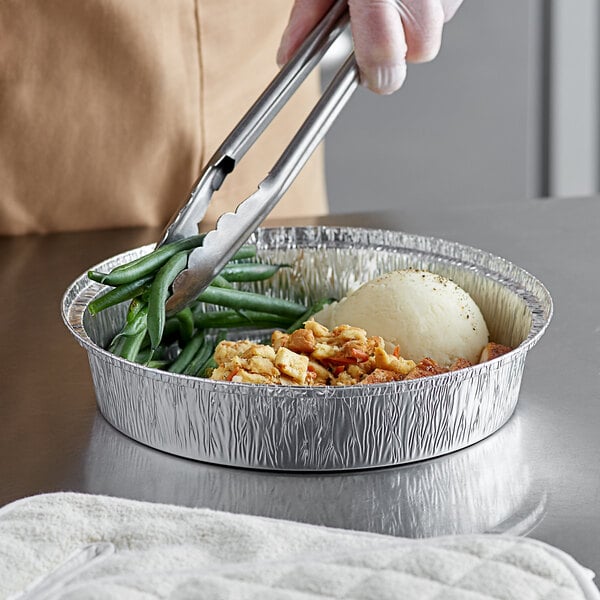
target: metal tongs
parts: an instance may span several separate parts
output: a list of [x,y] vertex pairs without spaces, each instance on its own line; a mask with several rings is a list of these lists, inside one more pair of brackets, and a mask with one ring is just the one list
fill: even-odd
[[[347,59],[269,173],[260,183],[257,190],[240,204],[234,213],[226,213],[220,216],[214,229],[206,234],[202,246],[195,249],[189,254],[187,266],[173,282],[173,294],[167,302],[167,313],[172,314],[181,310],[196,299],[273,209],[299,173],[357,87],[359,78],[353,52]],[[225,140],[204,168],[187,201],[172,218],[164,232],[158,246],[198,234],[198,224],[205,214],[213,193],[220,188],[226,176],[233,171],[237,163],[255,142],[309,74],[320,61],[330,46],[349,23],[347,0],[338,0],[306,39],[294,56],[281,70]]]

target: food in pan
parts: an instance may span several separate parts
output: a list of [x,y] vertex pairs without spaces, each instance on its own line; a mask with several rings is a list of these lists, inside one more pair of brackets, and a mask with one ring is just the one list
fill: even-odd
[[[464,358],[457,358],[447,367],[426,356],[417,362],[402,357],[400,347],[396,346],[390,354],[386,351],[384,339],[379,336],[369,336],[363,328],[342,324],[330,330],[311,318],[304,327],[291,333],[276,331],[272,334],[271,345],[254,343],[248,340],[234,341],[222,341],[217,345],[214,356],[216,367],[212,372],[210,379],[240,383],[317,386],[322,385],[344,385],[367,384],[416,379],[458,370],[475,364]],[[487,343],[475,362],[482,362],[501,355],[512,349],[499,344]]]
[[[130,302],[124,326],[110,342],[108,350],[126,359],[170,372],[236,382],[291,385],[354,385],[413,379],[456,370],[503,354],[511,349],[488,341],[488,331],[480,311],[468,294],[449,280],[425,271],[408,270],[389,273],[367,283],[337,303],[325,298],[311,307],[294,302],[235,288],[248,282],[266,280],[288,265],[273,265],[256,262],[256,247],[244,246],[193,305],[174,315],[167,315],[165,307],[174,278],[185,268],[189,251],[202,244],[202,235],[168,245],[106,274],[90,271],[89,278],[114,287],[89,304],[91,315],[126,300]],[[227,340],[229,329],[274,329],[270,344]]]
[[403,356],[417,362],[427,357],[448,368],[459,358],[464,358],[475,364],[489,338],[488,329],[480,310],[469,294],[449,279],[423,270],[406,269],[388,273],[366,283],[339,302],[331,304],[315,315],[315,320],[330,328],[344,324],[348,324],[365,329],[369,336],[381,336],[391,347],[400,346]]

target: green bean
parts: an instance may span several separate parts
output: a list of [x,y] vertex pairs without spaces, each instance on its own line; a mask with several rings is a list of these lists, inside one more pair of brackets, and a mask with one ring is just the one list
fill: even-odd
[[170,365],[170,361],[166,360],[152,360],[148,362],[146,366],[150,368],[160,369],[164,369]]
[[174,316],[166,319],[165,326],[163,333],[163,341],[166,340],[166,341],[175,340],[181,335],[181,326],[179,320]]
[[154,351],[149,347],[145,348],[140,348],[140,349],[136,357],[135,362],[146,365],[152,360],[154,355]]
[[194,318],[190,307],[187,307],[175,315],[179,325],[180,335],[182,340],[187,343],[191,339],[193,335],[194,329]]
[[305,313],[300,316],[286,331],[288,333],[292,333],[298,329],[301,329],[304,325],[305,322],[309,320],[312,316],[321,310],[327,305],[335,301],[335,299],[331,298],[324,298],[315,303],[308,308]]
[[198,296],[198,300],[204,302],[236,309],[236,310],[245,309],[258,311],[296,318],[305,313],[306,307],[291,301],[240,290],[219,288],[213,286],[209,286]]
[[173,243],[164,245],[148,254],[126,264],[117,267],[107,274],[103,274],[95,271],[88,272],[88,277],[98,282],[114,286],[132,282],[137,280],[156,271],[166,264],[169,259],[180,252],[185,252],[202,245],[203,235],[197,235],[177,241]]
[[137,311],[133,312],[131,318],[128,313],[128,318],[126,324],[117,336],[130,336],[135,335],[142,330],[146,331],[147,325],[148,306],[144,304]]
[[197,376],[202,377],[209,377],[213,370],[218,366],[214,357],[215,352],[216,348],[220,342],[226,339],[226,331],[222,330],[218,332],[218,333],[215,339],[213,352],[206,362],[203,364],[197,372]]
[[89,270],[87,274],[88,278],[98,283],[104,283],[109,274],[93,270]]
[[170,372],[177,373],[183,373],[190,363],[198,351],[205,343],[205,337],[204,333],[198,333],[190,341],[182,350],[176,360],[172,363],[168,369]]
[[219,274],[229,282],[240,282],[259,281],[268,279],[274,276],[281,267],[288,267],[291,265],[274,265],[259,263],[228,263]]
[[255,258],[257,253],[257,249],[255,245],[243,245],[235,254],[231,259],[233,261],[251,258]]
[[122,348],[126,337],[133,335],[143,330],[146,331],[147,305],[135,298],[130,304],[127,314],[126,323],[122,329],[115,335],[110,344],[108,350],[114,354],[121,355]]
[[210,285],[217,287],[232,289],[233,289],[233,287],[231,283],[225,278],[219,274],[211,281]]
[[200,347],[186,368],[184,369],[183,374],[196,376],[209,358],[213,355],[214,347],[212,343],[207,340],[205,340],[204,344]]
[[145,329],[133,335],[124,337],[124,341],[119,354],[123,358],[133,362],[135,362],[145,337],[147,335],[147,331]]
[[165,303],[169,295],[169,289],[173,281],[176,277],[185,267],[187,263],[187,252],[181,251],[170,258],[159,270],[152,284],[150,291],[148,307],[148,331],[150,338],[152,348],[156,348],[160,343],[164,329],[166,317]]
[[174,361],[171,357],[171,349],[166,345],[162,344],[154,350],[150,347],[149,338],[147,335],[143,342],[136,358],[136,362],[148,366],[151,361],[165,361],[169,364]]
[[121,354],[123,345],[125,341],[124,337],[117,334],[112,340],[108,347],[108,351],[116,355],[120,356]]
[[134,298],[130,303],[127,314],[126,319],[126,324],[130,324],[137,316],[139,312],[147,306],[147,301],[145,301],[140,298]]
[[229,328],[258,326],[271,327],[288,327],[292,319],[283,316],[270,313],[251,311],[241,311],[225,310],[223,311],[218,311],[198,312],[194,314],[194,322],[196,327],[208,329],[213,328]]
[[[179,343],[181,339],[181,325],[178,319],[174,316],[166,319],[163,334],[159,348],[163,347],[167,347],[175,343]],[[150,340],[149,336],[145,341],[150,348]]]

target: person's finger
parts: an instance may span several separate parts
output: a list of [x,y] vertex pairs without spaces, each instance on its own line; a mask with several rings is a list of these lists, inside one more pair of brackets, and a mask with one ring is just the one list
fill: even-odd
[[396,0],[402,18],[408,50],[406,58],[408,62],[427,62],[436,57],[440,49],[444,24],[452,18],[462,3],[462,0],[421,0],[410,2],[406,0]]
[[408,1],[394,0],[401,16],[408,48],[406,58],[410,62],[426,62],[432,60],[438,54],[441,44],[443,27],[445,20],[445,11],[440,0],[430,0]]
[[332,5],[335,0],[296,0],[293,6],[288,24],[283,34],[279,49],[277,55],[277,63],[281,66],[289,60],[310,32],[320,21]]
[[389,94],[400,88],[406,76],[406,59],[407,47],[398,4],[393,0],[349,0],[352,32],[354,43],[356,60],[360,71],[361,81],[366,87],[379,94]]

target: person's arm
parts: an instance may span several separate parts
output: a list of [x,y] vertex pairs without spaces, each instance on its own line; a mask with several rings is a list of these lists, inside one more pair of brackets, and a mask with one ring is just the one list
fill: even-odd
[[[389,94],[401,87],[406,75],[406,62],[423,62],[431,60],[437,55],[441,44],[443,26],[454,14],[463,0],[349,0],[352,33],[354,41],[356,59],[360,70],[362,83],[376,93]],[[277,58],[280,65],[288,61],[300,44],[333,3],[333,0],[295,0],[289,23],[283,35]]]

